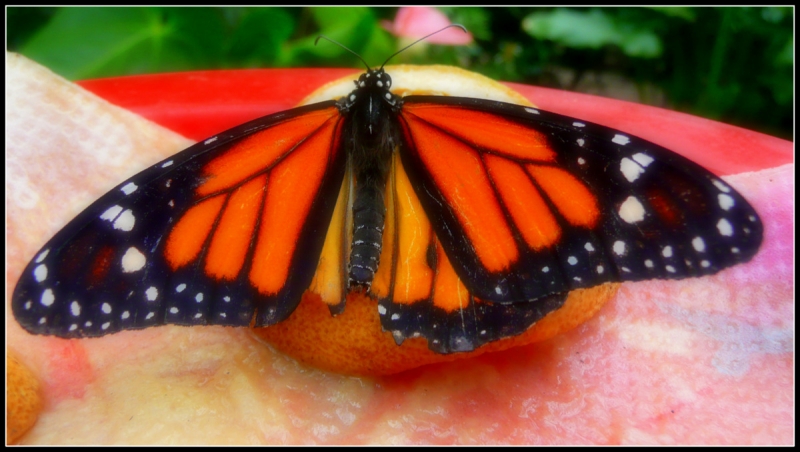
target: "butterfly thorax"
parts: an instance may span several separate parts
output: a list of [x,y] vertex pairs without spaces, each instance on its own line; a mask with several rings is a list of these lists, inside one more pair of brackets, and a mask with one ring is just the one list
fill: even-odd
[[369,288],[379,264],[386,209],[384,199],[387,177],[391,164],[391,157],[395,147],[399,143],[396,116],[402,102],[400,98],[389,91],[392,84],[391,77],[380,68],[364,73],[355,83],[357,88],[339,102],[339,108],[347,118],[344,128],[345,146],[351,165],[355,182],[352,207],[353,229],[349,263],[349,287],[354,288]]

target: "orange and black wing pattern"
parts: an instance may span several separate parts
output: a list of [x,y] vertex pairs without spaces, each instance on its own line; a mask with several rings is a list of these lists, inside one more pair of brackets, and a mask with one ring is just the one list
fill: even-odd
[[164,324],[258,326],[271,325],[288,317],[311,282],[344,175],[347,162],[340,133],[344,119],[333,102],[325,102],[264,117],[205,140],[141,172],[99,199],[55,235],[38,253],[23,272],[13,294],[12,309],[19,323],[31,333],[71,337],[87,337]]
[[653,143],[601,126],[528,107],[475,99],[433,96],[406,97],[399,116],[402,140],[393,170],[393,213],[388,220],[381,265],[372,289],[379,299],[382,324],[400,343],[407,337],[426,336],[432,349],[444,352],[469,350],[492,340],[517,334],[563,302],[565,292],[608,282],[682,278],[707,275],[749,259],[759,250],[763,228],[753,208],[725,182],[692,162]]

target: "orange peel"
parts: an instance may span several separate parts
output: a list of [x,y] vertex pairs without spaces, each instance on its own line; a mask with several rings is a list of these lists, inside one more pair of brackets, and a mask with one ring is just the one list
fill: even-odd
[[35,423],[43,407],[39,381],[36,377],[18,358],[15,354],[9,351],[7,355],[6,411],[7,429],[7,440],[9,444],[14,443],[28,431]]

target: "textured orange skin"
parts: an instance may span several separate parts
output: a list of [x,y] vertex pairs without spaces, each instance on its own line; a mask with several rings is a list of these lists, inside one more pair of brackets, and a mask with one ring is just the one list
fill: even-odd
[[375,376],[393,374],[424,365],[468,358],[492,351],[499,351],[518,346],[545,340],[574,328],[592,317],[617,291],[619,283],[609,283],[600,286],[571,292],[562,308],[549,314],[522,334],[487,344],[471,352],[442,355],[430,351],[424,338],[408,339],[398,347],[390,333],[382,330],[376,301],[361,293],[349,293],[344,311],[334,318],[327,307],[316,294],[306,292],[300,304],[288,319],[270,327],[253,329],[254,333],[284,353],[308,365],[338,373],[367,376]]
[[34,425],[43,406],[39,388],[39,381],[29,369],[22,364],[14,354],[9,352],[7,356],[6,414],[7,426],[7,441],[9,445],[15,442]]

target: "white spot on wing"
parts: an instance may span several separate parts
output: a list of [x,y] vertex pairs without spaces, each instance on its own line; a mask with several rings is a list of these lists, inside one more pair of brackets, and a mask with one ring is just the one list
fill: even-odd
[[81,307],[79,303],[77,301],[73,301],[70,305],[70,311],[72,315],[76,317],[80,315],[81,311]]
[[106,322],[101,325],[101,329],[104,330],[108,329],[110,326],[110,322]]
[[182,283],[176,287],[176,292],[181,293],[187,287],[186,284]]
[[36,257],[35,262],[37,263],[41,263],[46,257],[49,253],[49,249],[47,249],[43,251]]
[[581,138],[577,139],[577,144],[582,147],[584,146],[585,142],[585,140]]
[[643,167],[646,167],[650,165],[654,160],[653,158],[645,154],[640,152],[633,155],[632,158],[635,161]]
[[665,268],[668,272],[673,273],[676,271],[674,267],[670,265],[666,265]]
[[105,220],[109,221],[113,221],[119,214],[123,210],[121,206],[117,205],[111,207],[102,213],[99,218]]
[[158,295],[158,291],[156,287],[151,286],[145,291],[145,295],[148,301],[154,301],[157,299]]
[[588,252],[592,252],[596,250],[590,242],[587,242],[584,247]]
[[127,184],[120,188],[126,195],[129,195],[134,192],[138,189],[138,187],[135,183],[131,182]]
[[200,303],[201,302],[202,302],[204,297],[203,294],[204,293],[197,293],[195,297],[196,302]]
[[205,143],[203,144],[208,145],[216,141],[217,141],[218,137],[216,136],[213,137],[208,139],[203,142]]
[[154,312],[149,312],[146,317],[145,320],[149,320],[153,318],[155,314]]
[[574,256],[569,256],[567,260],[570,265],[576,265],[578,261]]
[[638,179],[640,175],[644,173],[644,168],[643,168],[632,160],[626,157],[620,160],[620,170],[623,175],[629,182],[633,182]]
[[579,157],[577,161],[581,165],[585,164],[585,160],[584,159]]
[[160,166],[163,168],[165,168],[170,166],[173,165],[173,160],[168,160],[170,161],[167,161]]
[[121,315],[121,319],[124,320],[128,319],[130,316],[130,312],[126,310]]
[[101,305],[101,309],[103,313],[108,314],[110,314],[112,311],[111,305],[110,304],[106,302]]
[[647,258],[644,262],[645,266],[648,268],[653,268],[654,266],[654,264],[652,260],[648,259]]
[[532,108],[525,108],[525,111],[529,113],[538,115],[541,113],[537,110]]
[[385,315],[387,312],[386,308],[382,305],[378,305],[378,309],[379,315]]
[[622,220],[630,224],[634,224],[643,220],[645,215],[645,209],[637,198],[633,196],[629,196],[620,206],[618,214]]
[[180,310],[176,307],[171,307],[169,311],[169,312],[173,314],[177,314],[179,311]]
[[114,222],[113,226],[115,229],[122,230],[128,232],[132,230],[135,224],[135,218],[132,211],[129,209],[127,209],[119,215]]
[[731,224],[725,219],[723,218],[718,221],[717,226],[717,228],[722,236],[732,236],[733,234],[733,229]]
[[730,192],[730,188],[728,187],[720,181],[718,180],[712,180],[712,184],[716,186],[719,190],[725,193],[729,193]]
[[627,145],[630,141],[629,137],[619,134],[615,134],[611,141],[617,144],[622,145]]
[[699,252],[704,252],[705,250],[705,244],[704,240],[700,237],[696,237],[692,240],[692,244],[695,250]]
[[662,255],[666,258],[672,257],[673,254],[671,246],[665,246],[662,250]]
[[604,267],[602,265],[598,265],[597,268],[597,273],[600,274],[604,273]]
[[47,278],[48,272],[47,268],[45,264],[41,264],[37,266],[36,266],[33,272],[35,280],[38,282],[42,282],[43,281]]
[[580,122],[573,122],[572,126],[580,128],[585,127],[585,124]]
[[146,258],[139,250],[134,247],[130,247],[123,256],[121,260],[122,271],[125,273],[131,273],[140,270],[145,266],[146,262]]
[[40,300],[41,304],[47,307],[49,307],[54,303],[55,299],[55,297],[52,290],[48,288],[44,290],[41,296]]
[[724,210],[728,210],[732,207],[734,206],[734,199],[730,196],[726,194],[719,194],[718,197],[718,202],[720,207]]
[[626,250],[626,246],[625,242],[619,240],[615,242],[614,241],[613,248],[614,253],[620,256],[624,255]]

